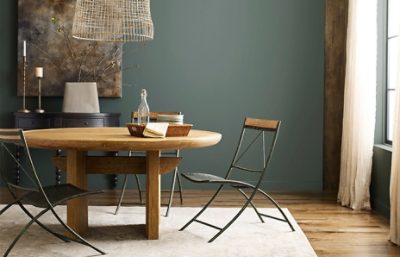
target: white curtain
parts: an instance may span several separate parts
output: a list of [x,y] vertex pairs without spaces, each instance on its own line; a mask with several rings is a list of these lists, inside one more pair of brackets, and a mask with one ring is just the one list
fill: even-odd
[[357,210],[370,208],[370,198],[369,191],[372,163],[372,158],[374,138],[376,99],[377,24],[377,0],[349,0],[348,26],[347,31],[345,91],[344,96],[343,130],[342,137],[340,179],[338,200],[343,206],[347,206]]
[[[390,193],[390,211],[391,209],[390,218],[390,241],[398,245],[400,245],[400,184],[400,65],[398,65],[396,87],[396,99],[394,119],[394,130],[392,145],[392,159],[391,170]],[[398,64],[400,64],[400,50],[397,58]],[[400,40],[398,40],[398,49],[400,49]],[[400,31],[400,23],[399,25],[399,33]]]

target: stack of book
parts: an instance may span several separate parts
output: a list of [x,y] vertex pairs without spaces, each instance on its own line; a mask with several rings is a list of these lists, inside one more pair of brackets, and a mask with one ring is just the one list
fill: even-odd
[[169,123],[164,122],[160,122],[154,123],[156,122],[149,122],[151,123],[147,123],[145,127],[143,132],[143,136],[148,137],[165,137],[166,135],[169,124]]

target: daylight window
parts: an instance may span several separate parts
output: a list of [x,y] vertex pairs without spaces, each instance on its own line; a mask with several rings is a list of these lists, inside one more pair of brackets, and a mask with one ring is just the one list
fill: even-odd
[[387,25],[387,55],[386,62],[387,60],[386,81],[386,105],[386,126],[387,124],[386,133],[386,139],[387,143],[391,143],[393,138],[394,112],[395,106],[395,86],[396,74],[399,68],[398,60],[399,32],[399,25],[398,27],[400,16],[400,0],[388,0]]

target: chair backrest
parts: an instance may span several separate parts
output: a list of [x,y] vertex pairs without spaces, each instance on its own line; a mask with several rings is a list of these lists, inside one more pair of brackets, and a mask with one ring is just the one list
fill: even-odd
[[[2,180],[5,182],[11,194],[16,198],[18,198],[18,194],[20,194],[24,191],[31,191],[33,190],[42,192],[43,196],[48,200],[44,192],[40,181],[35,169],[29,149],[22,129],[0,129],[0,172]],[[8,177],[10,177],[7,171],[12,164],[17,165],[19,169],[23,172],[26,178],[26,186],[23,187],[18,185]],[[17,155],[17,147],[24,149],[25,157],[23,161],[19,155]]]
[[[233,170],[248,172],[258,174],[258,187],[266,171],[274,150],[280,126],[281,121],[277,120],[256,119],[254,118],[246,117],[244,121],[236,151],[229,169],[225,177],[226,178],[230,178]],[[255,168],[247,164],[241,164],[241,160],[247,157],[251,160],[254,159],[254,155],[258,155],[261,159],[259,164],[260,168]]]
[[[161,114],[168,115],[179,115],[182,113],[180,112],[150,112],[150,121],[157,121],[157,115]],[[136,121],[138,117],[138,112],[134,111],[136,112],[132,112],[131,118],[131,122],[134,123],[135,119]]]

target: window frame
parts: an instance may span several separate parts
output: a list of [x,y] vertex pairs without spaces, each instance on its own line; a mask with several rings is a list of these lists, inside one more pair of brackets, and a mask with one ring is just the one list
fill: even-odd
[[[392,146],[392,141],[389,137],[389,119],[390,121],[389,112],[389,98],[390,92],[395,92],[397,88],[389,88],[389,50],[389,41],[394,37],[389,37],[389,0],[385,0],[384,3],[383,13],[384,17],[383,21],[384,21],[383,27],[384,39],[384,50],[383,63],[384,67],[383,68],[384,72],[383,76],[385,97],[384,101],[385,109],[384,107],[385,112],[384,114],[385,118],[384,129],[384,143]],[[394,121],[390,122],[393,126]],[[395,36],[399,38],[399,35]],[[397,63],[399,67],[400,63]],[[400,51],[400,49],[397,50]]]
[[384,103],[385,109],[384,107],[385,112],[384,115],[385,117],[384,122],[385,120],[384,127],[384,140],[385,144],[387,144],[392,145],[392,141],[388,138],[389,125],[388,127],[389,122],[388,111],[388,99],[389,95],[388,90],[388,24],[389,14],[388,10],[389,2],[391,0],[385,0],[384,3],[385,3],[383,15],[384,15],[384,25],[383,23],[384,29],[383,28],[384,38],[384,54],[383,59],[384,67],[384,87],[385,99]]

